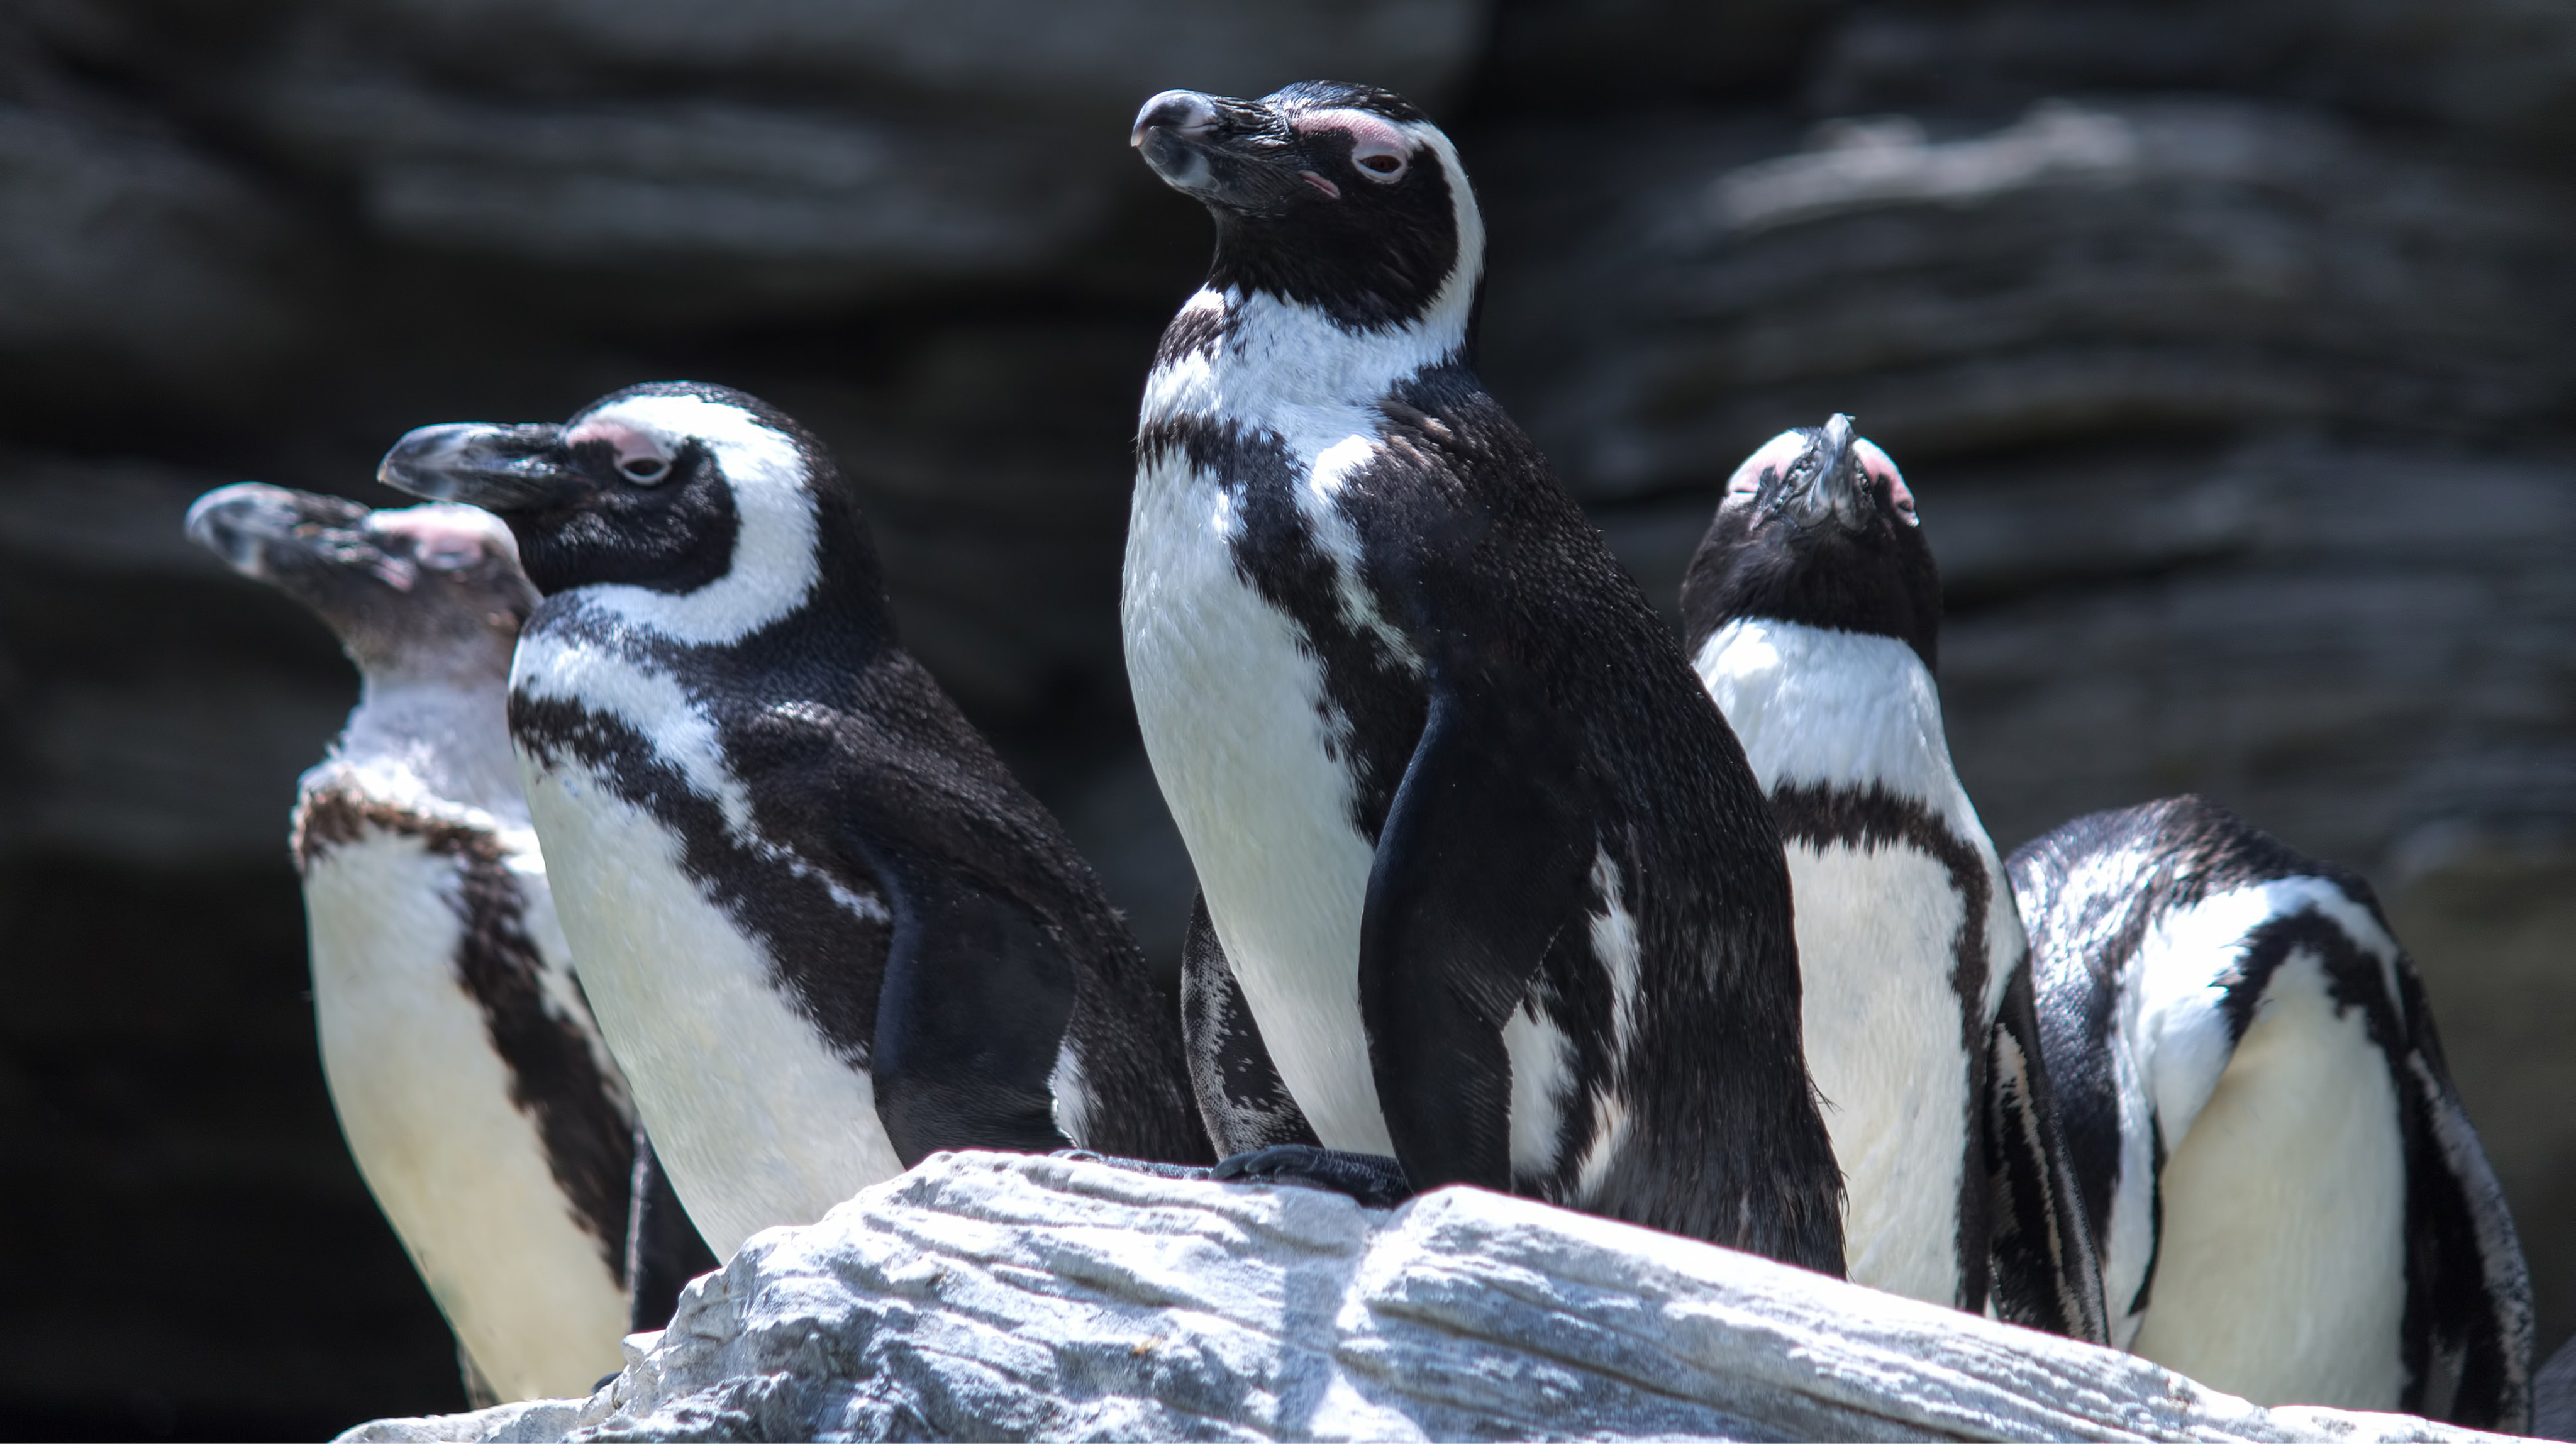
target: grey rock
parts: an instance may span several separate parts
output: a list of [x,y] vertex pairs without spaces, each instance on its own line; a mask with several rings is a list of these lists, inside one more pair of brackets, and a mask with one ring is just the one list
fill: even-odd
[[2576,121],[2576,15],[2561,6],[2514,0],[2275,0],[2258,6],[2214,0],[1984,0],[1938,7],[1883,3],[1858,6],[1811,50],[1805,77],[1809,98],[1828,113],[1892,109],[2001,109],[2051,94],[2106,89],[2231,90],[2333,104],[2367,115],[2480,133],[2528,147],[2543,161]]
[[243,369],[273,363],[300,338],[307,299],[294,274],[312,256],[291,212],[258,179],[210,156],[161,118],[62,77],[30,52],[14,18],[0,21],[0,257],[0,365],[61,397],[68,377],[93,387],[148,385],[239,395]]
[[1248,95],[1317,75],[1363,78],[1435,100],[1462,81],[1481,41],[1485,6],[1476,0],[1405,0],[1376,4],[1305,0],[1258,6],[1194,6],[1169,0],[1116,0],[1079,6],[1029,5],[1020,0],[865,0],[819,5],[797,0],[747,0],[715,10],[683,0],[604,5],[593,0],[340,0],[332,17],[481,75],[554,77],[569,72],[805,80],[860,94],[955,98],[993,112],[1048,112],[1121,122],[1155,91],[1179,85]]
[[0,680],[0,856],[71,857],[164,869],[280,863],[296,777],[316,760],[356,697],[335,645],[186,541],[179,528],[189,502],[224,479],[148,461],[0,450],[0,571],[11,583],[0,599],[0,630],[25,677]]
[[188,542],[178,526],[193,499],[218,483],[201,473],[139,459],[76,459],[44,453],[0,449],[0,551],[45,560],[53,564],[108,575],[165,575],[216,583],[227,573],[220,561]]
[[540,1400],[504,1404],[460,1414],[379,1420],[356,1426],[331,1441],[336,1443],[421,1444],[456,1443],[562,1443],[577,1426],[583,1404],[580,1400]]
[[1050,136],[1010,134],[969,118],[947,127],[695,96],[667,101],[538,101],[436,90],[395,74],[289,73],[262,78],[245,92],[245,110],[263,135],[293,162],[353,182],[362,218],[377,235],[416,246],[576,270],[688,277],[713,297],[685,288],[623,288],[631,312],[681,314],[865,298],[900,286],[1010,276],[1035,270],[1099,223],[1106,206],[1097,166],[1077,166]]
[[1766,127],[1666,127],[1662,141],[1611,122],[1553,130],[1501,148],[1505,186],[1528,195],[1590,154],[1622,158],[1600,169],[1627,200],[1525,217],[1543,257],[1492,288],[1490,367],[1579,492],[1606,500],[1716,482],[1753,444],[1783,426],[1843,409],[1904,458],[1967,454],[2111,432],[2361,421],[2471,434],[2550,415],[2576,378],[2560,339],[2576,303],[2553,254],[2573,215],[2556,189],[2368,136],[2317,112],[2222,102],[2046,102],[2004,127],[1947,132],[1904,117],[1829,126],[1795,149]]
[[[838,1208],[818,1225],[759,1234],[723,1269],[691,1286],[667,1332],[630,1339],[627,1370],[579,1409],[570,1438],[593,1442],[861,1439],[1374,1440],[1688,1437],[1850,1441],[2194,1439],[2419,1442],[2479,1437],[2412,1418],[2308,1408],[2261,1410],[2124,1354],[1995,1324],[1695,1242],[1477,1190],[1448,1189],[1382,1214],[1330,1194],[1170,1180],[1098,1161],[947,1154]],[[566,1401],[475,1416],[366,1424],[346,1437],[370,1443],[527,1432],[562,1424]]]
[[1936,471],[1922,485],[1926,523],[1946,568],[1953,538],[1962,545],[1961,602],[1944,634],[1941,684],[1962,775],[1998,839],[2022,840],[2084,809],[2195,788],[2211,792],[2308,849],[2390,877],[2407,838],[2442,821],[2576,821],[2576,743],[2557,720],[2559,682],[2576,663],[2576,584],[2559,563],[2576,543],[2576,466],[2563,457],[2485,458],[2446,448],[2362,447],[2287,439],[2204,454],[2113,460],[2083,453],[2014,467]]
[[[1407,0],[1379,6],[1312,0],[1263,7],[1191,6],[1151,0],[1062,8],[1002,0],[825,5],[769,0],[711,10],[699,4],[484,3],[480,0],[343,0],[306,7],[227,81],[187,87],[266,143],[280,162],[349,190],[370,233],[411,247],[550,268],[629,318],[764,315],[1040,276],[1103,239],[1121,201],[1144,194],[1144,179],[1122,144],[1126,120],[1149,94],[1176,85],[1260,92],[1314,74],[1358,75],[1435,99],[1462,81],[1483,32],[1478,0]],[[146,65],[178,71],[182,57],[157,54]]]

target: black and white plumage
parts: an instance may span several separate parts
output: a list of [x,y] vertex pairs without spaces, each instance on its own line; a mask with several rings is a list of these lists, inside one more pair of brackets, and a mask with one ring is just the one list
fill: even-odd
[[721,1253],[768,1225],[811,1222],[837,1202],[942,1148],[1057,1149],[1069,1142],[1119,1156],[1205,1162],[1170,1013],[1087,864],[921,667],[897,645],[874,549],[843,479],[811,434],[760,401],[724,388],[672,382],[612,393],[564,424],[415,429],[387,456],[381,476],[406,492],[481,503],[506,517],[543,600],[523,633],[510,679],[509,722],[533,816],[591,1000],[689,1216]]
[[336,498],[247,483],[211,492],[189,512],[188,534],[245,574],[271,584],[323,617],[362,671],[362,698],[327,759],[302,778],[292,838],[308,911],[314,1003],[325,1078],[354,1159],[458,1337],[469,1375],[507,1398],[580,1394],[619,1362],[618,1338],[637,1322],[628,1290],[641,1274],[666,1282],[712,1263],[683,1223],[632,1233],[631,1181],[643,1144],[627,1096],[572,972],[511,757],[502,704],[513,639],[536,598],[497,519],[444,504],[378,513]]
[[2025,939],[2001,861],[1951,765],[1934,675],[1941,604],[1936,567],[1910,492],[1893,462],[1838,414],[1821,427],[1791,429],[1762,446],[1736,470],[1681,589],[1687,645],[1702,681],[1731,724],[1772,804],[1794,886],[1806,1053],[1847,1185],[1846,1249],[1852,1281],[2097,1342],[2107,1333],[2098,1270],[2039,1054]]
[[2207,800],[2188,796],[2082,817],[2016,851],[2009,866],[2032,944],[2047,1058],[2100,1249],[2116,1344],[2253,1401],[2414,1412],[2475,1427],[2518,1431],[2528,1420],[2532,1323],[2527,1273],[2506,1203],[2452,1086],[2421,982],[2361,878],[2301,855]]
[[1482,268],[1483,225],[1453,144],[1412,105],[1380,89],[1306,82],[1256,102],[1169,91],[1146,104],[1131,138],[1164,181],[1207,204],[1218,231],[1212,274],[1166,331],[1144,393],[1124,581],[1125,651],[1147,751],[1202,883],[1205,917],[1185,967],[1196,1076],[1219,1147],[1239,1153],[1283,1140],[1397,1158],[1417,1188],[1459,1181],[1519,1192],[1839,1273],[1842,1261],[1836,1176],[1796,1038],[1798,991],[1786,877],[1763,803],[1737,746],[1642,596],[1466,361]]

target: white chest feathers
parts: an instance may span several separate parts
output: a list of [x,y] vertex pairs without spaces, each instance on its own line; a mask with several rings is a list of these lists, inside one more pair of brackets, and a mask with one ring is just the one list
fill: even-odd
[[[311,855],[304,875],[317,1025],[326,1081],[356,1164],[468,1354],[505,1398],[576,1395],[617,1364],[627,1305],[595,1230],[578,1221],[552,1171],[537,1123],[511,1098],[512,1075],[493,1044],[485,1014],[461,978],[460,864],[455,856],[428,848],[421,837],[370,826]],[[522,830],[507,865],[522,902],[521,925],[546,959],[544,987],[554,1009],[580,1012],[531,843]]]
[[[594,770],[566,754],[544,759],[522,743],[520,763],[530,816],[545,847],[562,922],[600,1027],[621,1065],[674,1189],[713,1251],[726,1258],[751,1234],[769,1226],[810,1223],[842,1199],[902,1171],[876,1110],[869,1074],[844,1058],[799,1008],[764,947],[715,903],[709,885],[683,868],[687,844],[672,826],[635,800],[612,766]],[[675,681],[625,658],[531,635],[523,640],[512,683],[534,697],[565,699],[633,731],[694,793],[717,806],[729,829],[748,828],[748,797],[715,745],[715,732]],[[883,917],[883,903],[843,892],[845,908]]]
[[1357,992],[1359,925],[1374,850],[1352,821],[1353,778],[1339,755],[1322,674],[1296,623],[1265,600],[1236,568],[1231,545],[1242,521],[1225,489],[1174,451],[1148,459],[1140,470],[1131,516],[1122,607],[1127,662],[1148,757],[1197,871],[1213,925],[1282,1079],[1327,1147],[1377,1153],[1392,1151],[1365,1049]]
[[2406,1168],[2395,1082],[2360,1010],[2337,1005],[2315,953],[2294,947],[2272,974],[2253,1019],[2232,1050],[2220,1004],[2247,933],[2262,923],[2313,906],[2384,964],[2395,961],[2397,945],[2330,880],[2290,878],[2215,895],[2160,923],[2122,983],[2114,1066],[2125,1100],[2151,1105],[2166,1142],[2161,1240],[2154,1235],[2151,1128],[2143,1110],[2124,1113],[2122,1171],[2106,1253],[2105,1291],[2115,1312],[2128,1309],[2151,1266],[2149,1306],[2117,1327],[2135,1353],[2263,1404],[2307,1403],[2394,1410],[2406,1381],[2401,1352]]
[[[1963,1287],[1959,1218],[1977,1102],[1970,1097],[1970,1052],[1980,1051],[2026,944],[2000,862],[1951,766],[1933,679],[1910,648],[1896,640],[1757,618],[1732,622],[1704,643],[1693,663],[1743,745],[1757,778],[1782,810],[1801,968],[1804,1044],[1848,1194],[1846,1241],[1851,1280],[1941,1304],[1956,1304]],[[1826,810],[1867,797],[1922,838],[1811,829],[1793,797]],[[1962,1003],[1956,985],[1963,949],[1985,966],[1981,999]],[[1971,919],[1971,895],[1983,891],[1982,920]]]
[[[1212,475],[1173,445],[1140,457],[1125,563],[1122,614],[1127,663],[1147,753],[1198,873],[1213,925],[1282,1078],[1326,1146],[1378,1154],[1392,1151],[1365,1046],[1356,985],[1359,929],[1374,848],[1354,824],[1347,730],[1300,624],[1267,601],[1238,567],[1233,548],[1246,526],[1239,479]],[[1379,450],[1377,402],[1401,381],[1453,351],[1457,320],[1444,313],[1415,329],[1356,335],[1311,308],[1266,296],[1200,292],[1186,309],[1226,315],[1221,341],[1159,364],[1146,384],[1143,426],[1224,429],[1283,452],[1295,527],[1332,568],[1338,622],[1413,663],[1410,644],[1384,620],[1359,575],[1360,540],[1341,505],[1343,487]]]

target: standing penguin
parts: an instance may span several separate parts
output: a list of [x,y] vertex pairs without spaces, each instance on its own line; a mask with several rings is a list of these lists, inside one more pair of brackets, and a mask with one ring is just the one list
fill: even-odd
[[2409,1412],[2516,1433],[2528,1422],[2533,1324],[2527,1270],[2503,1196],[2452,1087],[2421,982],[2361,878],[2298,854],[2208,800],[2187,796],[2080,818],[2016,851],[2009,866],[2033,949],[2045,1054],[2099,1246],[2116,1345],[2253,1401]]
[[1847,1187],[1846,1248],[1852,1281],[2097,1342],[2107,1335],[2098,1270],[2040,1056],[2025,939],[2002,864],[1950,763],[1934,676],[1940,611],[1938,575],[1909,490],[1891,460],[1838,413],[1822,427],[1793,429],[1770,440],[1736,470],[1681,589],[1687,646],[1699,675],[1742,743],[1781,833],[1794,890],[1806,1050]]
[[1256,102],[1169,91],[1146,103],[1131,137],[1155,172],[1215,216],[1213,271],[1166,331],[1145,389],[1124,581],[1125,652],[1147,750],[1205,892],[1185,967],[1195,1071],[1223,1149],[1391,1154],[1417,1189],[1459,1182],[1522,1193],[1840,1274],[1838,1178],[1798,1042],[1798,983],[1787,876],[1757,784],[1661,623],[1524,436],[1484,390],[1465,357],[1485,241],[1477,208],[1450,140],[1400,96],[1367,87],[1304,82]]
[[374,513],[342,499],[242,483],[207,494],[188,513],[188,535],[242,573],[278,588],[328,622],[362,672],[362,698],[325,761],[303,776],[291,837],[309,917],[313,995],[325,1080],[356,1164],[451,1325],[476,1392],[515,1398],[580,1395],[619,1360],[618,1340],[631,1326],[660,1327],[648,1300],[675,1296],[678,1276],[713,1264],[683,1224],[634,1232],[633,1174],[650,1153],[634,1127],[628,1096],[571,971],[509,750],[502,705],[513,640],[535,600],[506,531],[489,515],[446,505]]
[[508,725],[589,997],[688,1214],[721,1254],[770,1225],[811,1222],[839,1201],[943,1148],[1058,1149],[1070,1143],[1125,1157],[1207,1161],[1181,1065],[1177,1027],[1086,862],[895,637],[877,559],[850,490],[813,436],[761,401],[723,387],[667,382],[611,393],[563,425],[449,425],[412,431],[384,459],[382,480],[419,496],[476,503],[504,515],[543,600],[523,633],[511,675]]

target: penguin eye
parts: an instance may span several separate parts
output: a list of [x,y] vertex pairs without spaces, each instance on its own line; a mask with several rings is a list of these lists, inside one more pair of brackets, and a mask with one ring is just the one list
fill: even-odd
[[1353,164],[1365,179],[1382,184],[1391,184],[1402,179],[1409,168],[1409,160],[1404,152],[1379,142],[1364,141],[1355,146],[1351,157]]
[[618,464],[619,471],[631,482],[647,486],[658,483],[667,475],[670,466],[667,460],[650,454],[621,459]]

